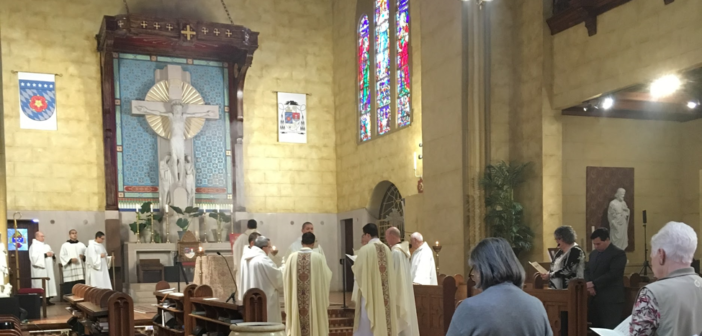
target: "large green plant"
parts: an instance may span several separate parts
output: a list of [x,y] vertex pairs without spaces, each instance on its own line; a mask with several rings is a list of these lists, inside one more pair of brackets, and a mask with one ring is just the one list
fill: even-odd
[[514,200],[514,191],[518,185],[524,182],[524,175],[530,164],[508,163],[504,162],[487,166],[484,178],[480,182],[486,191],[486,201],[487,213],[485,219],[488,225],[491,236],[504,238],[510,243],[517,255],[531,249],[534,233],[524,222],[522,205]]
[[139,232],[145,232],[146,228],[150,229],[151,225],[150,219],[149,217],[151,212],[151,208],[152,202],[144,202],[137,211],[137,220],[134,222],[129,224],[131,231],[135,234],[137,234],[137,225],[139,225]]
[[187,231],[189,227],[191,218],[196,218],[202,215],[204,213],[197,207],[193,207],[189,206],[185,208],[185,210],[175,206],[170,206],[171,209],[177,213],[179,218],[177,219],[176,224],[183,231]]

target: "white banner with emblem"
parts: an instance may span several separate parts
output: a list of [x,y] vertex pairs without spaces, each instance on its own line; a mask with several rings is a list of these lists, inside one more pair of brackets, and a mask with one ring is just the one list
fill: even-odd
[[278,112],[279,134],[279,142],[284,143],[307,143],[307,126],[306,103],[306,95],[302,94],[278,92]]

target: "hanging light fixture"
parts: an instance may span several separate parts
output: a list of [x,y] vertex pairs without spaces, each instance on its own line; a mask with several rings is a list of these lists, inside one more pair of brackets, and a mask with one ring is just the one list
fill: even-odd
[[656,99],[668,96],[674,93],[679,89],[681,85],[681,81],[679,77],[675,75],[666,75],[656,80],[651,84],[650,89],[650,93],[653,98]]
[[604,110],[608,110],[612,108],[614,104],[614,99],[610,97],[605,97],[607,98],[604,98],[601,104],[601,106]]

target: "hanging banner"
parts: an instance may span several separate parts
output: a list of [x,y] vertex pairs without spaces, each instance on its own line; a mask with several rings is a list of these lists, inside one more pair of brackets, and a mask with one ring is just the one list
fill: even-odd
[[302,94],[286,93],[278,92],[278,112],[279,134],[279,142],[284,143],[307,143],[306,95]]
[[55,74],[44,74],[19,72],[18,77],[20,109],[19,113],[21,129],[52,130],[57,130],[56,96],[55,79]]

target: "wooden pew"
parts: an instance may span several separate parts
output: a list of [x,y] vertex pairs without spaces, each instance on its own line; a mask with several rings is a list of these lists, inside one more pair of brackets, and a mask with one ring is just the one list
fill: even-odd
[[[183,326],[183,331],[177,328],[173,329],[153,321],[151,322],[155,330],[158,330],[157,334],[166,336],[177,335],[182,335],[186,332],[192,331],[193,328],[191,319],[186,317],[190,316],[191,308],[190,300],[195,291],[197,285],[191,284],[185,287],[182,293],[176,292],[169,292],[163,291],[170,289],[169,283],[165,281],[161,281],[156,284],[154,294],[158,304],[157,309],[160,314],[167,312],[174,315],[177,322],[177,326]],[[163,303],[169,303],[169,306],[175,305],[175,307],[164,307]]]
[[439,286],[414,285],[414,292],[420,336],[444,336],[447,332],[456,307],[456,297],[457,287],[455,278],[452,276],[445,276]]
[[[124,293],[106,289],[100,289],[81,284],[77,284],[72,290],[73,296],[65,296],[66,300],[70,303],[74,310],[78,312],[80,316],[85,318],[80,321],[90,334],[98,334],[102,333],[111,336],[134,335],[134,310],[133,301],[131,297]],[[109,326],[109,330],[105,332],[101,332],[97,326],[100,324]]]
[[0,324],[12,324],[14,329],[4,329],[0,330],[0,336],[22,336],[21,324],[19,319],[15,316],[11,315],[0,315]]
[[267,299],[264,292],[259,289],[251,289],[246,292],[243,298],[243,306],[239,306],[234,303],[229,303],[218,298],[213,297],[213,291],[211,287],[207,285],[201,285],[196,287],[190,298],[190,313],[186,316],[186,320],[190,320],[189,324],[192,329],[186,329],[187,333],[192,333],[194,328],[199,327],[209,332],[229,333],[229,326],[237,321],[250,322],[267,322]]
[[539,299],[543,304],[546,310],[551,327],[554,335],[562,335],[561,330],[565,321],[562,321],[563,316],[562,312],[567,312],[567,334],[575,336],[586,336],[588,333],[587,313],[588,309],[588,295],[585,281],[581,280],[576,280],[570,282],[567,290],[537,289],[526,289],[525,292]]

